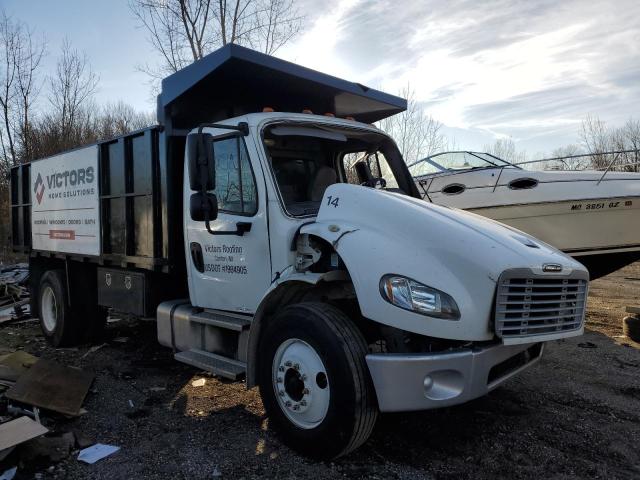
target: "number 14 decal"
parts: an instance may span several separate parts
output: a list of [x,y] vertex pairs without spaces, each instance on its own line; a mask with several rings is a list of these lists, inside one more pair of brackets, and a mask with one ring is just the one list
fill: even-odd
[[335,208],[337,208],[339,204],[339,197],[336,197],[328,196],[327,203],[328,206],[332,206]]

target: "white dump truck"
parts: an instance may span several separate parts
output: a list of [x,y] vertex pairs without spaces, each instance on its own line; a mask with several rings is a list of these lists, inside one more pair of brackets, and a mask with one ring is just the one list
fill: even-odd
[[540,359],[546,341],[582,334],[588,283],[587,269],[568,256],[523,233],[479,216],[423,202],[392,138],[370,124],[405,109],[405,100],[236,46],[229,45],[165,79],[158,100],[159,125],[17,167],[11,172],[14,249],[29,254],[32,311],[38,313],[44,334],[56,347],[98,337],[109,311],[156,318],[159,343],[173,349],[177,360],[234,380],[245,378],[248,389],[258,385],[271,424],[290,447],[316,458],[335,458],[360,446],[370,435],[379,412],[413,411],[454,405],[482,396]]

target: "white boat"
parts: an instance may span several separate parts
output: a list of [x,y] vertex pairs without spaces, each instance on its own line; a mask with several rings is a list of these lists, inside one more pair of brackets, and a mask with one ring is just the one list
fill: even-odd
[[608,167],[606,171],[548,171],[528,170],[486,153],[461,151],[436,154],[408,166],[424,199],[436,204],[463,209],[498,221],[530,234],[576,258],[588,268],[593,279],[607,274],[640,259],[640,173],[614,172]]

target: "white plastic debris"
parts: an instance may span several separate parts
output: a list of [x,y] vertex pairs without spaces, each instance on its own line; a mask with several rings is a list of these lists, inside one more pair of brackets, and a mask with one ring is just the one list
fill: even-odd
[[195,387],[201,387],[205,385],[206,383],[206,382],[205,378],[202,378],[195,380],[192,382],[192,386]]
[[12,480],[14,477],[17,471],[17,467],[13,467],[4,471],[0,476],[0,480]]
[[98,461],[118,451],[120,447],[110,445],[102,444],[96,444],[80,451],[78,456],[78,460],[89,464],[93,464]]

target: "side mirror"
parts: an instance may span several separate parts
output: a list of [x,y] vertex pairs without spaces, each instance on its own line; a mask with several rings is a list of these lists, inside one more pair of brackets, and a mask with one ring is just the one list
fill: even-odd
[[208,193],[198,192],[191,195],[190,200],[190,216],[193,221],[212,221],[216,219],[218,214],[218,204],[216,195]]
[[205,133],[195,133],[187,135],[187,158],[189,170],[189,181],[191,190],[200,191],[215,190],[215,165],[213,155],[213,140],[211,134]]

